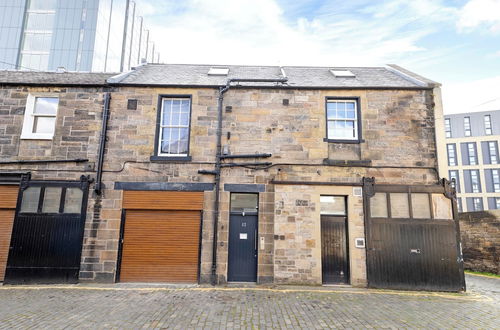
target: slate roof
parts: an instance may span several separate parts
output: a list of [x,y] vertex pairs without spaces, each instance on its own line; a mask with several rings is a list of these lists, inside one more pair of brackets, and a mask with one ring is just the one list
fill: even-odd
[[[285,86],[300,88],[413,88],[418,89],[431,88],[439,84],[393,65],[386,67],[341,67],[266,66],[216,65],[166,64],[146,64],[138,67],[131,71],[109,79],[108,83],[120,85],[140,85],[145,86],[149,85],[164,86],[188,86],[215,87],[225,85],[227,80],[231,78],[270,79],[284,78],[283,73],[289,79]],[[229,68],[228,76],[208,75],[210,67]],[[356,77],[336,77],[329,71],[330,69],[347,70],[351,71]],[[244,86],[275,86],[277,83],[238,83]]]
[[47,72],[21,71],[5,70],[0,70],[0,85],[4,84],[15,85],[38,85],[77,86],[92,86],[105,85],[108,78],[116,75],[116,73],[99,73],[77,72],[63,72],[65,73]]

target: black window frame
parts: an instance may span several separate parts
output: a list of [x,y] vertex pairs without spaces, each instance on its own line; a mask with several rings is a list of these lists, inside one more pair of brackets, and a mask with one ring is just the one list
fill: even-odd
[[[176,162],[181,161],[191,161],[192,157],[190,155],[190,149],[192,117],[192,94],[159,94],[158,97],[157,110],[157,114],[155,130],[154,151],[154,155],[150,157],[150,161],[172,161]],[[164,99],[168,99],[171,98],[180,98],[189,99],[190,104],[189,107],[189,118],[188,139],[187,152],[186,156],[173,156],[159,155],[159,142],[161,126],[161,117],[163,102]]]
[[[344,97],[326,96],[324,105],[325,123],[325,137],[323,140],[324,142],[333,143],[358,144],[364,142],[362,138],[362,130],[361,107],[361,102],[359,96],[348,97]],[[327,105],[329,101],[337,101],[335,100],[342,101],[355,101],[356,105],[357,127],[357,139],[328,139],[328,120]]]

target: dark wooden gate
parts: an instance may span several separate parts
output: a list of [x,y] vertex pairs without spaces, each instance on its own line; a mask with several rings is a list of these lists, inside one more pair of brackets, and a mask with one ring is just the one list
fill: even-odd
[[80,181],[31,181],[27,179],[21,182],[10,246],[5,277],[5,282],[13,284],[34,283],[76,283],[78,279],[89,184],[87,177],[82,176]]
[[347,218],[342,216],[321,215],[322,268],[322,280],[323,284],[349,284],[349,264],[347,238]]
[[458,291],[465,290],[465,285],[455,193],[448,181],[442,180],[440,185],[418,186],[394,185],[376,185],[374,179],[364,178],[364,195],[367,257],[367,274],[369,287],[378,288],[443,291]]

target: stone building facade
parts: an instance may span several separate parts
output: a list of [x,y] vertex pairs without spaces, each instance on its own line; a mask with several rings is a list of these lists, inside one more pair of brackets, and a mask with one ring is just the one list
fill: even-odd
[[[96,180],[105,94],[111,94],[102,175],[103,190],[99,194],[93,191],[94,183],[90,184],[79,276],[80,281],[115,282],[123,275],[123,241],[127,242],[128,203],[125,196],[129,190],[154,196],[154,192],[172,192],[199,191],[202,197],[198,282],[213,281],[214,216],[217,216],[215,283],[227,283],[230,257],[230,225],[233,220],[231,202],[233,194],[258,193],[257,229],[255,239],[256,283],[324,284],[322,269],[322,196],[344,197],[348,274],[347,282],[354,286],[367,286],[367,258],[364,243],[357,247],[357,240],[365,240],[365,204],[360,190],[363,178],[374,177],[377,183],[393,185],[435,185],[438,181],[435,119],[441,115],[439,85],[397,67],[383,68],[349,68],[352,77],[337,76],[327,68],[228,67],[230,76],[208,75],[209,66],[146,65],[119,76],[91,75],[87,82],[73,83],[79,77],[55,77],[52,86],[28,73],[2,84],[0,104],[1,117],[0,172],[31,172],[32,180],[77,180],[82,174]],[[158,154],[161,107],[165,98],[186,98],[190,101],[189,148],[186,157],[165,157]],[[51,141],[25,140],[20,138],[27,95],[38,93],[58,94],[59,102],[55,132]],[[337,141],[328,137],[327,103],[331,100],[350,100],[357,105],[357,141]],[[221,89],[231,77],[242,78],[289,78],[286,84],[271,82],[228,82],[222,103],[221,159],[219,212],[214,214],[214,168],[217,164],[218,103]],[[55,160],[75,160],[58,163],[14,164],[6,161]],[[35,80],[30,84],[24,83],[28,78]],[[236,155],[245,155],[245,159],[237,159]]]

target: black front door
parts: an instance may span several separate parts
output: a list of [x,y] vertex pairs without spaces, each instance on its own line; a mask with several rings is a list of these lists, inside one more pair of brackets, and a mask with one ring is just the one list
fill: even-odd
[[241,215],[231,214],[230,218],[228,268],[228,281],[239,282],[256,282],[257,276],[257,215]]
[[322,278],[324,284],[349,284],[349,267],[348,256],[347,235],[346,224],[347,220],[345,216],[341,216],[321,215],[321,222],[322,256]]
[[88,189],[88,180],[82,176],[82,181],[78,182],[35,181],[21,182],[20,195],[13,227],[5,278],[5,283],[76,283],[78,279],[84,229],[86,204]]

